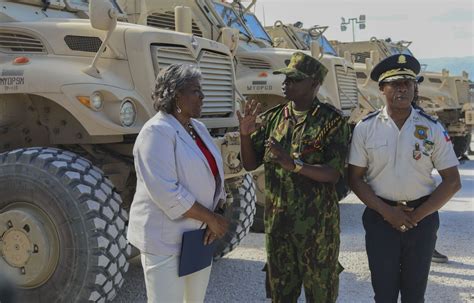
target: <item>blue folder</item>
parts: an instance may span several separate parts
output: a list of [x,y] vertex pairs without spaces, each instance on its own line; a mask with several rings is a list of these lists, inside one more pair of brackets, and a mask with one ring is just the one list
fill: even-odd
[[205,246],[203,242],[206,229],[200,229],[192,231],[184,232],[182,238],[182,243],[178,274],[180,277],[191,274],[207,267],[211,265],[217,241],[215,240],[210,244],[206,245]]

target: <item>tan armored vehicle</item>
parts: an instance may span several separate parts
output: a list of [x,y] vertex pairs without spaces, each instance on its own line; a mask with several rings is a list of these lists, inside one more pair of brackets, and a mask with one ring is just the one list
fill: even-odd
[[[445,126],[452,140],[457,157],[463,156],[468,148],[474,123],[472,119],[472,104],[469,99],[469,89],[468,74],[464,71],[461,76],[451,76],[447,70],[440,72],[425,71],[420,74],[424,77],[424,81],[419,85],[419,98],[418,105],[422,107],[426,112],[438,118]],[[378,58],[382,59],[393,54],[412,54],[408,47],[412,42],[402,41],[395,43],[388,39],[386,40],[373,38],[369,41],[351,42],[344,42],[332,41],[333,45],[340,55],[349,51],[355,62],[358,77],[364,78],[368,78],[371,70],[369,67],[377,63]],[[375,53],[376,60],[372,60],[368,67],[364,67],[366,60],[371,58],[371,53],[373,58]]]
[[[272,38],[274,42],[275,47],[279,47],[303,50],[311,50],[311,47],[318,47],[321,53],[327,56],[339,56],[338,54],[324,35],[328,27],[326,26],[316,26],[306,29],[300,21],[293,24],[284,24],[280,21],[276,21],[273,26],[264,27]],[[352,111],[349,122],[354,124],[370,112],[375,110],[383,104],[380,98],[380,93],[377,85],[372,85],[371,81],[366,81],[366,77],[361,79],[358,63],[354,63],[354,67],[356,71],[359,96],[358,104],[359,106]],[[346,53],[345,58],[351,62],[350,54]]]
[[[133,20],[137,23],[162,28],[174,29],[174,6],[183,5],[191,8],[192,14],[189,20],[192,24],[192,33],[197,36],[224,42],[228,38],[223,29],[232,28],[238,33],[235,40],[235,57],[237,65],[237,85],[240,92],[247,97],[257,99],[267,108],[285,101],[280,87],[284,76],[271,74],[273,70],[285,66],[294,51],[286,49],[272,48],[272,40],[255,15],[249,11],[255,0],[247,8],[239,1],[234,1],[230,3],[214,0],[179,0],[175,1],[167,0],[160,1],[144,0],[137,1],[127,0],[118,0],[126,10],[129,21]],[[321,56],[316,54],[324,65],[329,69],[329,73],[320,92],[320,100],[331,104],[340,109],[348,116],[357,105],[357,89],[354,70],[351,63],[337,56]]]
[[[192,13],[189,17],[193,35],[227,43],[234,43],[236,67],[237,85],[239,91],[249,99],[255,99],[262,103],[264,110],[286,101],[280,87],[285,76],[279,75],[273,75],[272,71],[286,66],[294,50],[273,47],[273,42],[258,19],[250,10],[256,0],[245,6],[239,1],[195,0],[163,0],[159,1],[147,0],[119,0],[128,15],[128,20],[140,24],[156,27],[174,29],[174,6],[183,5],[191,8]],[[351,62],[332,54],[322,54],[318,47],[309,51],[303,50],[320,60],[329,70],[325,80],[319,92],[318,97],[321,101],[331,104],[348,116],[358,107],[358,95],[355,71]],[[252,173],[257,183],[258,204],[263,205],[264,197],[264,177],[262,167]],[[227,35],[226,30],[230,27],[238,34],[232,37]],[[256,218],[261,218],[260,213]]]
[[122,14],[119,7],[105,0],[93,0],[89,11],[87,1],[62,0],[49,2],[38,0],[1,1],[0,16],[0,271],[15,280],[20,289],[20,302],[104,302],[113,299],[124,280],[131,249],[126,240],[127,212],[132,199],[136,182],[131,148],[142,125],[155,114],[150,97],[155,77],[159,70],[173,63],[186,62],[198,65],[203,73],[202,84],[205,96],[202,121],[208,126],[223,154],[228,198],[225,214],[232,222],[230,231],[218,245],[217,258],[234,248],[249,230],[255,211],[255,189],[251,175],[244,173],[237,157],[239,151],[235,102],[236,94],[233,58],[228,47],[210,40],[182,33],[126,23],[117,23],[116,18]]

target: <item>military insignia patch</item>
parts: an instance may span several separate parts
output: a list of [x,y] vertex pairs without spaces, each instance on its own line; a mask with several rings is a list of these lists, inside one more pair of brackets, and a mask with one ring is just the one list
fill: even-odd
[[428,127],[421,125],[415,125],[415,129],[414,136],[419,139],[422,140],[423,140],[427,139],[428,135]]
[[397,63],[400,64],[406,64],[406,57],[404,55],[400,55],[398,58],[398,59]]
[[415,145],[415,149],[413,151],[413,157],[415,160],[419,160],[421,158],[422,154],[421,150],[420,152],[420,147],[419,143],[416,143]]
[[427,157],[428,156],[432,153],[434,146],[434,142],[428,140],[424,140],[423,144],[424,150],[423,155],[424,153]]

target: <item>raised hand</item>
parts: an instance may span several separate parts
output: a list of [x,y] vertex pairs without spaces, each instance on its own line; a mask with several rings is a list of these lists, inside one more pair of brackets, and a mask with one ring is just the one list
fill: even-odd
[[261,105],[253,99],[249,101],[244,102],[244,115],[241,114],[240,111],[237,111],[237,115],[239,122],[240,135],[247,136],[253,133],[257,129],[257,125],[256,120],[261,111]]

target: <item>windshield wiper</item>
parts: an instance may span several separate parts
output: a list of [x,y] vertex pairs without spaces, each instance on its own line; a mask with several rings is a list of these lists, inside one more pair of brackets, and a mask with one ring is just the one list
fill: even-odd
[[250,35],[245,32],[239,30],[239,33],[243,34],[247,39],[247,43],[248,43],[254,40],[251,35]]

